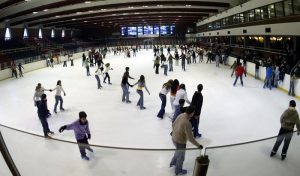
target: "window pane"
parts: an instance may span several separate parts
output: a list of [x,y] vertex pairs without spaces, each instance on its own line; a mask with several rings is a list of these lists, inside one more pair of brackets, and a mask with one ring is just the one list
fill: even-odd
[[268,11],[269,19],[272,18],[276,17],[275,16],[275,8],[274,4],[268,6]]
[[296,15],[300,14],[300,0],[294,0],[294,14]]
[[287,0],[289,1],[284,1],[284,4],[285,16],[288,16],[293,15],[292,3],[291,0]]
[[245,22],[249,22],[250,21],[249,16],[249,12],[244,12],[244,20]]
[[257,21],[261,19],[261,16],[260,9],[255,9],[255,20]]
[[252,21],[254,21],[254,15],[255,17],[254,12],[254,10],[250,10],[249,13],[249,19],[250,23]]
[[240,23],[244,23],[245,22],[244,18],[244,14],[242,13],[240,13],[239,16],[239,21]]
[[268,7],[266,6],[264,7],[262,7],[261,10],[261,18],[264,19],[268,19]]
[[280,3],[276,3],[275,6],[276,13],[276,17],[280,17],[284,16],[283,10],[283,6],[282,2],[278,2]]

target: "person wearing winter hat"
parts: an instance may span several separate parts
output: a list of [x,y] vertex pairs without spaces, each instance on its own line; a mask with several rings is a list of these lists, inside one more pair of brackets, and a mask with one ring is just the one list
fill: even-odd
[[79,150],[81,154],[81,158],[85,160],[89,160],[89,157],[86,156],[86,149],[91,152],[93,152],[93,149],[89,147],[88,138],[89,140],[91,139],[91,135],[87,118],[87,114],[83,111],[82,111],[80,112],[79,113],[79,119],[72,123],[68,125],[63,125],[65,126],[60,127],[59,132],[61,133],[65,130],[73,130],[75,134],[75,137],[77,141],[79,148]]

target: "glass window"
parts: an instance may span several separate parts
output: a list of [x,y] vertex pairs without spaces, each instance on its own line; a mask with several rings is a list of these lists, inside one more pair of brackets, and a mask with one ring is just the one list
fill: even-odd
[[23,39],[27,39],[29,37],[28,34],[28,30],[25,26],[23,34]]
[[229,16],[228,19],[228,24],[231,25],[233,24],[233,16]]
[[40,27],[39,29],[38,38],[42,39],[43,37],[42,33],[42,29]]
[[55,36],[55,32],[53,28],[51,31],[51,38],[54,38]]
[[245,22],[244,18],[244,14],[242,13],[240,13],[239,16],[239,21],[240,23],[244,23]]
[[264,7],[262,7],[261,10],[261,19],[268,19],[268,7],[266,6]]
[[245,22],[249,22],[250,21],[249,16],[249,12],[247,11],[248,12],[244,12],[244,20]]
[[66,37],[65,36],[65,30],[63,28],[62,33],[62,38]]
[[270,19],[275,17],[275,8],[274,4],[272,4],[268,6],[268,18]]
[[11,32],[9,27],[7,27],[5,31],[5,40],[11,40]]
[[249,13],[249,22],[255,21],[254,20],[254,15],[255,17],[254,12],[254,10],[250,10]]
[[261,10],[259,9],[255,9],[255,19],[256,21],[261,20]]
[[285,16],[288,16],[293,15],[292,1],[290,0],[286,1],[284,1],[284,8]]
[[294,14],[296,15],[299,15],[300,13],[300,0],[295,0],[293,1],[294,5],[293,3],[294,10]]
[[283,9],[283,3],[281,2],[279,2],[275,4],[275,7],[276,17],[283,17],[284,16]]
[[216,27],[217,29],[220,28],[220,21],[216,21],[215,25],[215,29]]

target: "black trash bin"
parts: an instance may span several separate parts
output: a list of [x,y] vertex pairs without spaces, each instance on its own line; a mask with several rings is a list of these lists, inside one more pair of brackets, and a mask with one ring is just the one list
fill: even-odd
[[193,176],[206,176],[210,160],[209,159],[207,155],[203,156],[201,156],[196,158],[195,163]]

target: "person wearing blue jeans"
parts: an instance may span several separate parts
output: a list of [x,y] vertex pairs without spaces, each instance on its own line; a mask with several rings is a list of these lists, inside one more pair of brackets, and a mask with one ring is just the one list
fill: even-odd
[[129,76],[129,67],[126,67],[125,70],[126,70],[124,74],[123,75],[122,79],[121,86],[123,92],[122,97],[122,102],[131,103],[131,101],[129,99],[129,93],[128,89],[129,87],[127,86],[133,87],[133,85],[129,84],[128,79],[128,78],[135,79]]
[[61,81],[62,80],[58,80],[57,83],[57,84],[56,88],[52,89],[53,91],[56,90],[55,99],[54,112],[57,113],[57,106],[60,101],[60,110],[64,111],[63,104],[63,100],[61,94],[61,92],[63,92],[65,97],[66,95],[66,94],[62,86]]
[[137,106],[140,106],[141,111],[142,110],[147,109],[144,106],[143,90],[142,90],[145,86],[145,88],[149,95],[150,95],[150,93],[147,87],[145,82],[145,78],[144,75],[141,75],[140,78],[137,83],[136,83],[132,86],[138,85],[137,89],[137,93],[141,96],[140,97],[137,103]]
[[198,143],[193,136],[192,131],[192,126],[189,120],[194,116],[195,109],[193,106],[189,106],[188,108],[187,106],[186,112],[179,115],[178,117],[172,125],[172,139],[173,143],[176,148],[176,150],[172,159],[169,166],[171,167],[175,166],[175,174],[178,175],[182,175],[187,174],[187,170],[186,170],[182,168],[184,160],[185,160],[185,154],[186,144],[188,140],[200,149],[204,147]]
[[159,96],[162,102],[160,110],[158,114],[157,113],[157,117],[162,119],[165,113],[165,109],[167,101],[166,96],[169,92],[171,88],[173,81],[174,80],[169,80],[168,82],[163,85],[162,89],[159,94]]
[[272,67],[268,66],[266,69],[266,75],[263,88],[268,87],[271,91],[272,87],[272,80],[273,72]]

